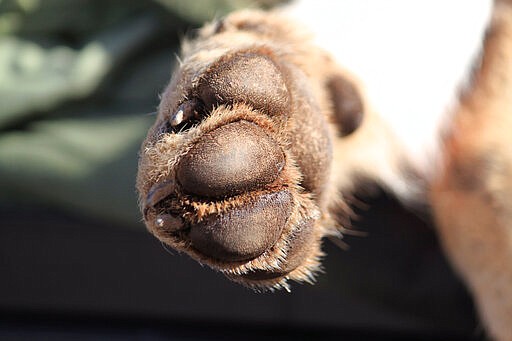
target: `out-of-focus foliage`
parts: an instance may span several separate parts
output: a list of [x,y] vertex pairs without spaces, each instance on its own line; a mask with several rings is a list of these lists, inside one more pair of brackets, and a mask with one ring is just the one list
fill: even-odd
[[167,83],[178,48],[180,37],[206,20],[223,15],[231,10],[244,6],[254,6],[250,0],[157,0],[153,1],[95,0],[0,0],[0,200],[3,204],[34,203],[56,206],[96,218],[106,219],[134,226],[138,224],[139,218],[134,187],[138,147],[154,118],[146,113],[154,112],[158,103],[158,94]]

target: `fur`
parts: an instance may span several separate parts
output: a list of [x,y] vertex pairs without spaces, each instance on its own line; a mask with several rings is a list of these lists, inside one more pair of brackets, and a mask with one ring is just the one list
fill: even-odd
[[[375,181],[394,193],[407,205],[424,204],[434,217],[441,241],[449,258],[474,295],[479,312],[491,336],[499,340],[512,340],[512,148],[512,2],[507,0],[488,1],[414,2],[403,0],[377,1],[349,0],[335,3],[341,8],[324,10],[334,2],[305,2],[272,12],[240,11],[204,27],[196,38],[184,43],[181,61],[162,97],[156,121],[141,149],[137,184],[142,212],[148,229],[160,240],[223,273],[232,280],[256,289],[288,289],[289,280],[312,282],[321,267],[321,239],[326,236],[340,236],[351,213],[341,193],[349,193],[362,185],[360,179]],[[210,143],[206,137],[217,129],[239,121],[248,122],[266,137],[284,157],[284,167],[276,167],[275,180],[256,179],[246,191],[202,197],[188,193],[177,172],[193,148]],[[238,219],[242,235],[245,228],[263,241],[267,237],[269,207],[279,207],[286,219],[277,219],[280,235],[259,255],[245,259],[240,255],[216,257],[217,252],[239,244],[242,240],[218,224],[226,219]],[[239,70],[226,69],[223,65],[244,65],[245,58],[252,58],[260,73],[255,75]],[[258,87],[276,76],[285,95],[276,97],[275,91]],[[183,107],[195,105],[198,110],[183,123]],[[193,235],[205,238],[207,247],[199,247]],[[247,228],[243,221],[262,227],[261,231]],[[206,99],[203,90],[217,92]],[[245,96],[246,92],[258,94],[255,98]],[[207,152],[222,157],[214,148]],[[260,75],[262,82],[251,82]]]

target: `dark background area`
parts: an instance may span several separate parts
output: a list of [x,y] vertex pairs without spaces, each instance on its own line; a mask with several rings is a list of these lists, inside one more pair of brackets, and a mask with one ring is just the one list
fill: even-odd
[[406,211],[393,199],[381,192],[363,199],[367,208],[358,210],[359,217],[353,224],[367,236],[347,236],[344,240],[351,248],[342,250],[326,240],[325,272],[314,286],[292,283],[292,292],[256,293],[230,282],[220,274],[166,248],[148,233],[141,223],[134,188],[138,149],[151,122],[161,91],[168,81],[180,39],[205,20],[248,5],[248,1],[56,1],[12,1],[0,2],[0,339],[31,340],[35,339],[68,340],[125,339],[220,340],[257,339],[272,337],[284,339],[405,340],[480,340],[484,338],[469,297],[443,256],[428,219]]
[[87,339],[125,337],[129,339],[253,339],[272,336],[288,339],[360,339],[479,340],[483,336],[474,317],[470,299],[444,260],[432,230],[416,217],[405,211],[393,200],[381,194],[368,202],[371,206],[360,218],[356,226],[369,234],[363,237],[345,237],[350,250],[342,250],[330,243],[326,243],[325,272],[314,286],[294,284],[291,292],[256,293],[230,282],[220,274],[199,265],[187,257],[168,250],[142,228],[132,229],[82,218],[43,207],[3,207],[1,213],[3,224],[0,234],[0,267],[2,275],[0,286],[0,338],[30,339],[42,337],[65,339],[72,335]]

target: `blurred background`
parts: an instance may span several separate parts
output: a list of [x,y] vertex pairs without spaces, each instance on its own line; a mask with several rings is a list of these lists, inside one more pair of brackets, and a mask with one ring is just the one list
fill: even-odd
[[[206,21],[238,8],[259,5],[247,0],[160,0],[148,1],[96,0],[0,0],[0,339],[28,340],[39,339],[62,340],[130,339],[137,340],[231,340],[276,337],[283,339],[405,340],[481,340],[483,334],[466,291],[444,259],[428,219],[408,213],[393,199],[380,192],[363,199],[366,204],[355,224],[366,236],[345,238],[350,250],[341,250],[326,240],[325,272],[315,286],[292,284],[292,293],[282,292],[258,294],[230,282],[219,274],[167,249],[147,232],[141,221],[134,187],[138,149],[153,120],[159,94],[168,82],[181,39]],[[259,2],[268,7],[273,1]]]

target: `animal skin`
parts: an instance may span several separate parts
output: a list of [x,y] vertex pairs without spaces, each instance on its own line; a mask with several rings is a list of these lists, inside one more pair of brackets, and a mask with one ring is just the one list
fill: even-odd
[[[184,42],[180,62],[161,98],[157,118],[141,148],[137,183],[144,220],[150,232],[166,244],[221,272],[232,280],[258,290],[288,288],[288,281],[313,282],[320,268],[322,237],[340,237],[344,230],[341,217],[351,218],[351,211],[343,195],[355,191],[368,180],[387,188],[408,206],[426,205],[433,216],[445,252],[473,295],[481,317],[491,336],[498,340],[512,340],[512,125],[512,1],[454,1],[458,5],[441,13],[435,11],[451,5],[434,1],[409,16],[403,15],[395,21],[381,14],[384,23],[397,25],[388,32],[377,22],[380,14],[412,9],[411,1],[389,1],[390,11],[386,13],[381,1],[340,1],[347,10],[326,11],[340,19],[315,21],[307,3],[269,12],[250,10],[236,12],[203,27],[195,38]],[[372,49],[371,41],[365,44],[363,28],[377,27],[384,30],[381,38],[406,34],[412,46],[404,43],[404,37],[384,43],[374,40],[381,50]],[[461,24],[452,24],[454,12],[460,15]],[[424,25],[442,27],[425,31]],[[314,2],[320,8],[327,4]]]

